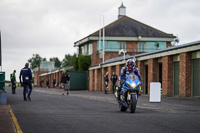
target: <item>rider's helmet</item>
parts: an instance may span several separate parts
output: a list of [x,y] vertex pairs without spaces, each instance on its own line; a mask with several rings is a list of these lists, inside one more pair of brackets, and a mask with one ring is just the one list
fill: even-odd
[[130,70],[135,67],[135,61],[131,59],[128,59],[127,62],[127,68]]

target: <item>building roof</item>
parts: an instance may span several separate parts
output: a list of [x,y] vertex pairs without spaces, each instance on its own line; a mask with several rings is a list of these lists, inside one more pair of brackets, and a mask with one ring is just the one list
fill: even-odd
[[[171,34],[168,34],[164,32],[147,25],[131,18],[126,16],[123,16],[123,17],[106,26],[105,29],[105,36],[129,37],[140,37],[138,36],[145,37],[158,37],[171,38],[175,37]],[[94,33],[89,36],[99,36],[99,30]]]
[[[146,38],[174,38],[176,37],[172,35],[174,34],[169,34],[152,27],[147,25],[143,23],[133,19],[127,16],[124,16],[120,18],[106,26],[105,27],[105,37],[134,37],[139,38],[137,37]],[[78,41],[73,44],[77,45],[75,44],[79,43],[79,45],[86,41],[88,41],[90,40],[89,37],[98,37],[99,35],[99,30],[97,30],[97,31]],[[101,31],[101,32],[103,32],[102,28]],[[101,33],[101,34],[102,35],[103,33]],[[97,39],[98,41],[98,38]]]

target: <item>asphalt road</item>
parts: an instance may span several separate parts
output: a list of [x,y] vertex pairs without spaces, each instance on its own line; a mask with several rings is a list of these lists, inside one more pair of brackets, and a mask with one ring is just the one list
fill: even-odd
[[26,133],[123,133],[180,133],[200,133],[200,98],[192,98],[162,97],[162,103],[149,103],[149,97],[146,95],[142,95],[139,99],[136,111],[133,115],[129,111],[125,112],[120,112],[117,104],[113,95],[109,94],[106,95],[101,92],[76,91],[70,92],[70,95],[61,95],[61,89],[34,88],[31,97],[33,101],[23,101],[22,88],[17,88],[17,94],[13,95],[11,93],[11,88],[6,88],[8,95],[8,104],[10,104],[13,111],[23,132]]

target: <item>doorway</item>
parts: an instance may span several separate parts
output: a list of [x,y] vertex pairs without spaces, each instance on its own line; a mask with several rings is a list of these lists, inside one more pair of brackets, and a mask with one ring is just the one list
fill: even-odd
[[145,94],[148,94],[148,65],[145,65],[145,80],[144,78],[145,82]]
[[193,88],[193,94],[192,92],[193,96],[199,96],[199,89],[200,75],[200,71],[199,66],[200,68],[200,62],[199,64],[200,60],[198,59],[194,59],[193,62],[193,77],[191,78],[193,78],[192,82]]
[[174,62],[174,95],[179,95],[179,62]]

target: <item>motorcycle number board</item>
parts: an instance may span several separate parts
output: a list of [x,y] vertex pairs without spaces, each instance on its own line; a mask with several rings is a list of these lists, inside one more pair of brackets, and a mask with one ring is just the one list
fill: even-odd
[[150,85],[150,93],[149,102],[161,102],[161,83],[159,82],[151,82]]

